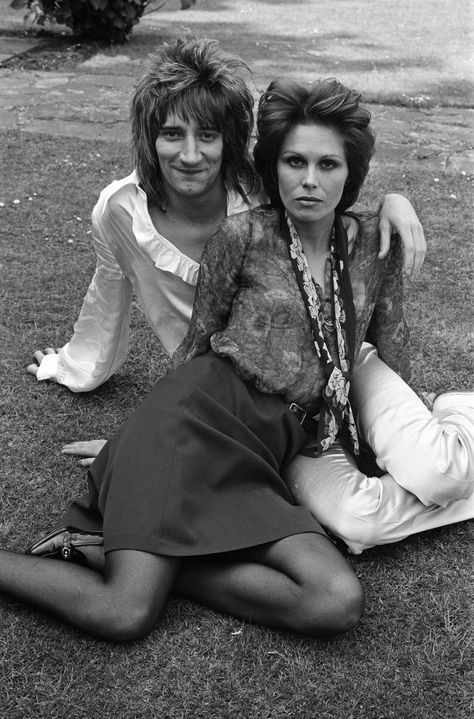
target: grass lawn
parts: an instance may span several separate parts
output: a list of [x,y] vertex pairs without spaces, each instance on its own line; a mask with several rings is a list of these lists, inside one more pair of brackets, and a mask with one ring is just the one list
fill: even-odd
[[[356,630],[331,642],[311,640],[246,624],[184,601],[172,599],[161,622],[147,639],[127,646],[100,643],[8,599],[0,599],[0,716],[11,719],[74,719],[78,718],[155,719],[423,719],[468,718],[471,694],[472,523],[445,528],[349,559],[367,591],[367,611]],[[136,308],[133,315],[130,357],[120,373],[98,390],[80,397],[50,383],[38,383],[24,371],[34,349],[63,344],[69,337],[94,266],[89,215],[100,188],[131,169],[124,145],[2,132],[2,175],[0,189],[1,357],[0,414],[3,457],[0,528],[0,546],[20,551],[56,521],[71,496],[85,489],[85,472],[58,452],[63,442],[109,435],[141,400],[165,366],[164,356]],[[407,306],[414,347],[414,387],[422,390],[472,389],[471,248],[472,185],[466,175],[441,175],[437,183],[429,166],[374,164],[361,204],[367,207],[393,186],[402,187],[419,211],[430,245],[422,277],[408,288]]]

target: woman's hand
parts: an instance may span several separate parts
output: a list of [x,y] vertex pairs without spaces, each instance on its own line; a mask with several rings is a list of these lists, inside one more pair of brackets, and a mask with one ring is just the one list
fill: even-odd
[[404,272],[409,276],[413,276],[422,268],[426,252],[426,242],[421,224],[411,203],[402,195],[393,193],[385,195],[379,210],[380,249],[379,258],[384,258],[389,251],[391,234],[395,232],[399,234],[404,250]]
[[46,354],[57,354],[58,350],[50,347],[46,347],[44,351],[38,350],[33,353],[33,357],[36,362],[27,366],[27,372],[36,376],[38,371],[39,366],[40,366],[43,359]]
[[89,467],[92,463],[103,447],[106,443],[108,441],[104,439],[98,439],[94,440],[73,442],[62,447],[61,453],[85,457],[85,459],[79,460],[78,464],[83,467]]

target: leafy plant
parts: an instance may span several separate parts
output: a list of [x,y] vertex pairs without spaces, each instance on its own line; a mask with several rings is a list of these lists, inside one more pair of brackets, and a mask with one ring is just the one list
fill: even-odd
[[113,43],[123,43],[127,41],[134,25],[138,23],[144,11],[150,0],[13,0],[12,7],[23,6],[26,10],[25,20],[35,23],[42,26],[47,22],[63,24],[71,28],[73,35]]

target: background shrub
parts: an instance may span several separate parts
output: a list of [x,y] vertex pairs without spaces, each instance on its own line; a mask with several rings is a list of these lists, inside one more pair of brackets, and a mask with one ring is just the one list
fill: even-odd
[[127,41],[134,25],[138,23],[144,11],[150,0],[25,0],[24,4],[27,12],[26,18],[42,26],[47,22],[63,24],[71,28],[74,36],[114,43],[123,43]]

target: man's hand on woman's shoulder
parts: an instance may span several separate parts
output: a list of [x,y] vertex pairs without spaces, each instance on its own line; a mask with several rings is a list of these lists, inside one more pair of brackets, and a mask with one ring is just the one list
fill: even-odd
[[390,246],[390,238],[393,233],[398,234],[403,245],[404,259],[403,270],[408,277],[414,277],[422,267],[426,252],[426,243],[422,226],[410,201],[402,195],[395,193],[385,195],[379,209],[380,218],[379,222],[380,240],[380,249],[379,258],[383,259],[388,253]]

